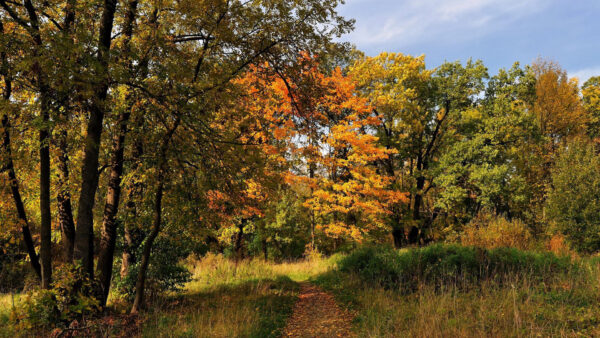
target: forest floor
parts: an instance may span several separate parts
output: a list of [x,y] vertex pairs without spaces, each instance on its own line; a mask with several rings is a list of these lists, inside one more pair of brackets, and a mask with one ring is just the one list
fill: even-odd
[[300,293],[292,314],[283,333],[283,337],[349,337],[353,336],[351,329],[353,315],[351,313],[340,308],[331,294],[324,291],[319,287],[305,282],[306,283],[302,283]]
[[[111,306],[111,315],[97,322],[99,337],[116,337],[126,334],[138,337],[273,337],[395,337],[399,335],[409,337],[500,337],[559,336],[563,337],[600,336],[600,259],[581,259],[585,273],[568,273],[546,278],[544,284],[525,278],[513,278],[508,285],[491,280],[465,289],[449,285],[441,287],[422,285],[416,292],[410,293],[368,285],[359,276],[337,269],[341,256],[291,262],[276,263],[255,259],[236,262],[217,255],[209,255],[200,259],[189,259],[184,264],[193,274],[193,280],[179,293],[151,301],[149,311],[134,322],[127,314],[128,306],[115,300]],[[10,316],[13,301],[18,307],[24,297],[0,294],[0,337],[31,337],[33,331],[24,331],[11,325]]]

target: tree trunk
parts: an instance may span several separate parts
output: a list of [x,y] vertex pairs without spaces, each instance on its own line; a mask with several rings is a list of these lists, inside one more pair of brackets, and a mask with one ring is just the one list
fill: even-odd
[[[36,77],[36,84],[40,93],[40,113],[44,123],[39,133],[40,145],[40,202],[41,224],[41,246],[40,250],[41,268],[34,249],[29,227],[20,195],[11,156],[9,162],[12,168],[8,173],[11,180],[11,187],[19,215],[24,224],[22,228],[26,245],[34,268],[41,278],[43,288],[49,288],[51,281],[51,239],[50,196],[49,192],[50,184],[49,174],[50,170],[48,141],[49,133],[48,127],[49,115],[49,90],[44,73],[37,59],[42,45],[42,40],[39,29],[37,14],[31,0],[24,0],[23,4],[29,17],[29,24],[21,24],[31,29],[30,34],[35,45],[34,52],[35,59],[32,70]],[[4,95],[6,100],[10,99],[11,89],[11,84],[8,78],[8,68],[6,54],[2,52],[2,66],[6,86]],[[5,128],[7,138],[6,149],[10,151],[8,129]],[[4,34],[3,26],[0,22],[0,33]],[[8,118],[5,123],[8,127]]]
[[141,243],[140,244],[139,236],[136,235],[131,227],[126,225],[124,231],[124,242],[125,240],[122,256],[122,262],[120,270],[120,274],[121,278],[126,277],[131,266],[132,266],[136,263],[136,259],[135,252]]
[[155,199],[154,208],[153,228],[147,240],[143,250],[140,266],[138,273],[135,290],[135,297],[131,312],[133,314],[137,313],[144,308],[144,298],[146,275],[151,253],[153,243],[159,233],[162,219],[162,201],[164,185],[164,178],[159,175],[158,182],[158,186]]
[[67,140],[67,131],[63,130],[58,134],[59,160],[58,166],[59,172],[59,177],[58,184],[59,190],[57,196],[57,203],[59,218],[59,227],[61,231],[61,237],[62,241],[64,258],[65,262],[70,263],[72,262],[73,250],[75,234],[74,220],[72,211],[71,196],[68,185],[69,179],[69,162]]
[[52,271],[51,262],[52,262],[51,251],[51,222],[50,199],[50,165],[49,142],[49,129],[48,125],[49,121],[48,101],[47,94],[42,93],[41,104],[41,110],[43,125],[39,133],[40,150],[40,210],[41,216],[40,239],[41,241],[40,252],[42,272],[42,288],[46,289],[50,288]]
[[74,259],[80,261],[88,274],[93,277],[93,211],[98,183],[98,166],[101,136],[103,129],[104,107],[109,85],[108,80],[108,67],[112,28],[118,0],[104,0],[103,12],[100,25],[99,35],[98,59],[100,66],[99,81],[95,91],[95,95],[91,103],[90,116],[87,127],[87,134],[85,138],[85,145],[81,177],[82,181],[78,207],[77,223],[74,252]]
[[394,228],[392,231],[392,235],[394,240],[394,244],[395,248],[401,248],[404,246],[406,238],[404,231],[404,229],[398,228]]
[[[63,253],[65,262],[72,263],[73,251],[75,235],[75,228],[72,207],[72,201],[69,189],[69,169],[68,136],[67,128],[58,133],[59,164],[58,162],[59,175],[58,184],[57,204],[59,219],[59,227],[61,231],[61,240],[63,248]],[[75,18],[75,0],[67,0],[64,11],[63,32],[66,38],[72,42],[72,37],[70,36]],[[67,90],[63,90],[60,94],[62,107],[65,111],[63,114],[63,119],[68,120],[70,116],[68,112],[69,100],[71,92]],[[66,86],[62,82],[61,86]]]
[[[125,139],[128,129],[128,124],[131,114],[132,104],[128,103],[128,107],[121,113],[117,122],[117,132],[113,140],[112,150],[111,169],[104,213],[99,255],[98,259],[97,268],[103,293],[103,297],[101,300],[102,305],[105,305],[109,293],[113,266],[117,227],[116,218],[120,201]],[[124,27],[124,53],[128,59],[129,43],[131,39],[135,22],[138,0],[130,0],[128,4]],[[127,101],[133,99],[128,95]]]
[[243,245],[244,227],[246,223],[246,219],[242,219],[239,225],[238,226],[238,233],[236,234],[236,238],[234,246],[234,250],[236,254],[236,260],[240,260],[244,258],[243,247]]
[[113,141],[113,157],[111,161],[111,169],[105,207],[100,245],[100,250],[97,265],[98,275],[101,285],[103,293],[102,305],[104,305],[108,296],[111,281],[116,237],[117,224],[116,219],[121,192],[121,184],[123,169],[123,160],[125,136],[127,132],[127,125],[130,115],[130,110],[127,110],[122,113],[118,122],[119,130]]
[[[124,239],[125,239],[122,257],[122,265],[120,271],[121,277],[126,277],[130,267],[136,263],[137,258],[135,254],[141,244],[141,235],[139,230],[131,221],[127,221],[124,225]],[[144,193],[144,184],[136,181],[137,177],[133,179],[134,183],[130,188],[126,205],[127,220],[135,220],[137,217],[137,202]],[[139,135],[137,136],[134,142],[132,157],[134,165],[130,170],[135,174],[141,169],[141,159],[144,152],[143,143]],[[138,131],[142,128],[143,118],[139,117],[134,125]]]
[[[18,181],[16,175],[12,158],[12,153],[10,143],[10,122],[7,114],[4,114],[2,118],[3,140],[2,145],[2,149],[5,155],[6,161],[5,167],[8,173],[11,191],[17,211],[17,214],[21,222],[21,228],[26,249],[33,268],[37,276],[41,279],[41,268],[38,257],[35,250],[35,246],[31,234],[29,224],[23,202],[20,193]],[[7,97],[7,92],[10,92],[10,85],[5,86],[4,98],[9,99],[10,94]]]
[[153,243],[160,231],[162,219],[162,201],[164,190],[164,183],[167,170],[167,151],[172,138],[181,121],[179,114],[172,127],[167,131],[160,149],[158,161],[159,165],[157,181],[158,186],[155,198],[153,226],[152,230],[146,241],[142,254],[139,271],[137,277],[135,292],[136,293],[131,312],[133,314],[137,313],[144,308],[144,298],[146,275],[150,259],[152,247]]
[[[420,212],[422,201],[422,197],[425,180],[422,170],[426,169],[423,163],[423,159],[420,154],[417,159],[417,165],[416,167],[418,176],[416,180],[416,189],[414,197],[413,211],[412,220],[417,223],[421,221],[421,216]],[[409,231],[408,238],[408,244],[414,244],[418,243],[419,235],[419,227],[416,225],[412,225]]]

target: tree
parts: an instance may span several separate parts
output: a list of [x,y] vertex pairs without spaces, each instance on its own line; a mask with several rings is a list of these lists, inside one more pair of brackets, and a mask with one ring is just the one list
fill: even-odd
[[509,218],[521,216],[529,211],[530,187],[526,183],[526,171],[523,164],[529,152],[526,148],[539,144],[540,140],[534,117],[529,113],[527,103],[532,94],[535,82],[531,73],[516,64],[509,70],[501,69],[498,74],[489,80],[483,102],[472,108],[460,112],[456,124],[453,144],[440,158],[434,181],[439,190],[436,206],[453,217],[469,220],[481,212],[490,212]]
[[583,132],[587,121],[579,94],[579,87],[577,79],[573,78],[569,79],[566,72],[556,62],[539,59],[533,63],[532,68],[536,78],[536,94],[533,109],[538,125],[542,134],[548,138],[552,149],[556,148],[558,144],[573,136],[579,135]]
[[393,189],[410,192],[410,201],[406,208],[397,206],[391,220],[395,245],[399,247],[407,243],[415,244],[428,236],[431,225],[438,213],[431,209],[425,217],[423,211],[426,202],[425,197],[434,186],[431,171],[437,160],[438,155],[447,144],[457,113],[472,106],[483,89],[483,78],[487,75],[485,67],[479,62],[469,61],[464,67],[458,63],[445,63],[433,72],[425,69],[424,57],[415,57],[389,53],[383,53],[377,57],[364,59],[356,63],[351,69],[350,75],[356,77],[358,91],[367,99],[382,122],[378,130],[381,144],[388,149],[394,149],[396,154],[381,162],[381,166],[393,180]]
[[583,107],[587,115],[587,133],[592,139],[597,140],[600,136],[600,77],[595,76],[591,78],[583,84],[582,88],[583,102]]
[[585,253],[597,252],[600,248],[600,158],[596,153],[594,145],[585,139],[576,139],[566,144],[568,145],[561,150],[551,175],[552,187],[549,192],[546,205],[548,217],[555,222],[556,230],[563,234],[578,251]]

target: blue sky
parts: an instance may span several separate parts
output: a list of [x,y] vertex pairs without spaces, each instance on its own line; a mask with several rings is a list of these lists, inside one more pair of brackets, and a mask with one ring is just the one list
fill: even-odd
[[570,76],[577,76],[582,82],[593,75],[600,75],[600,0],[348,0],[338,11],[346,17],[356,19],[355,31],[341,38],[354,44],[361,50],[372,56],[382,51],[397,52],[414,55],[425,54],[428,67],[432,68],[447,60],[481,59],[493,74],[500,68],[509,68],[516,60],[526,65],[539,56],[556,61],[568,71]]

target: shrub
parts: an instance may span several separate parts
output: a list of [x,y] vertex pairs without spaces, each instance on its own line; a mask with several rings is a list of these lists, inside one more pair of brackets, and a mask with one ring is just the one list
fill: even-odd
[[509,221],[502,217],[480,216],[471,221],[463,230],[461,237],[461,244],[468,246],[475,246],[487,248],[512,247],[524,250],[532,248],[532,236],[527,225],[517,219]]
[[97,294],[100,289],[96,281],[90,280],[79,266],[66,265],[56,270],[51,290],[38,290],[25,297],[23,303],[19,306],[14,314],[17,322],[25,328],[44,328],[66,326],[74,320],[79,320],[96,314],[100,312],[100,302],[93,295]]
[[[153,246],[152,251],[152,255],[147,272],[146,287],[148,298],[151,299],[165,292],[176,292],[182,289],[185,284],[191,280],[191,273],[183,266],[178,262],[189,255],[190,251],[189,247],[176,242],[168,237],[159,237]],[[131,267],[124,278],[120,278],[120,274],[115,270],[115,291],[129,300],[133,300],[135,293],[135,288],[139,267],[139,262]],[[119,267],[119,264],[115,264],[115,269]],[[138,256],[140,258],[141,252]]]
[[571,261],[569,257],[559,257],[551,253],[538,253],[523,251],[513,248],[503,248],[489,249],[456,245],[435,244],[427,247],[401,251],[397,251],[390,247],[366,247],[357,250],[340,261],[340,270],[356,274],[367,284],[389,288],[399,288],[405,291],[413,291],[421,284],[432,284],[440,287],[445,285],[468,286],[486,279],[494,279],[501,282],[517,277],[526,277],[533,280],[544,281],[556,275],[580,271],[579,266]]

